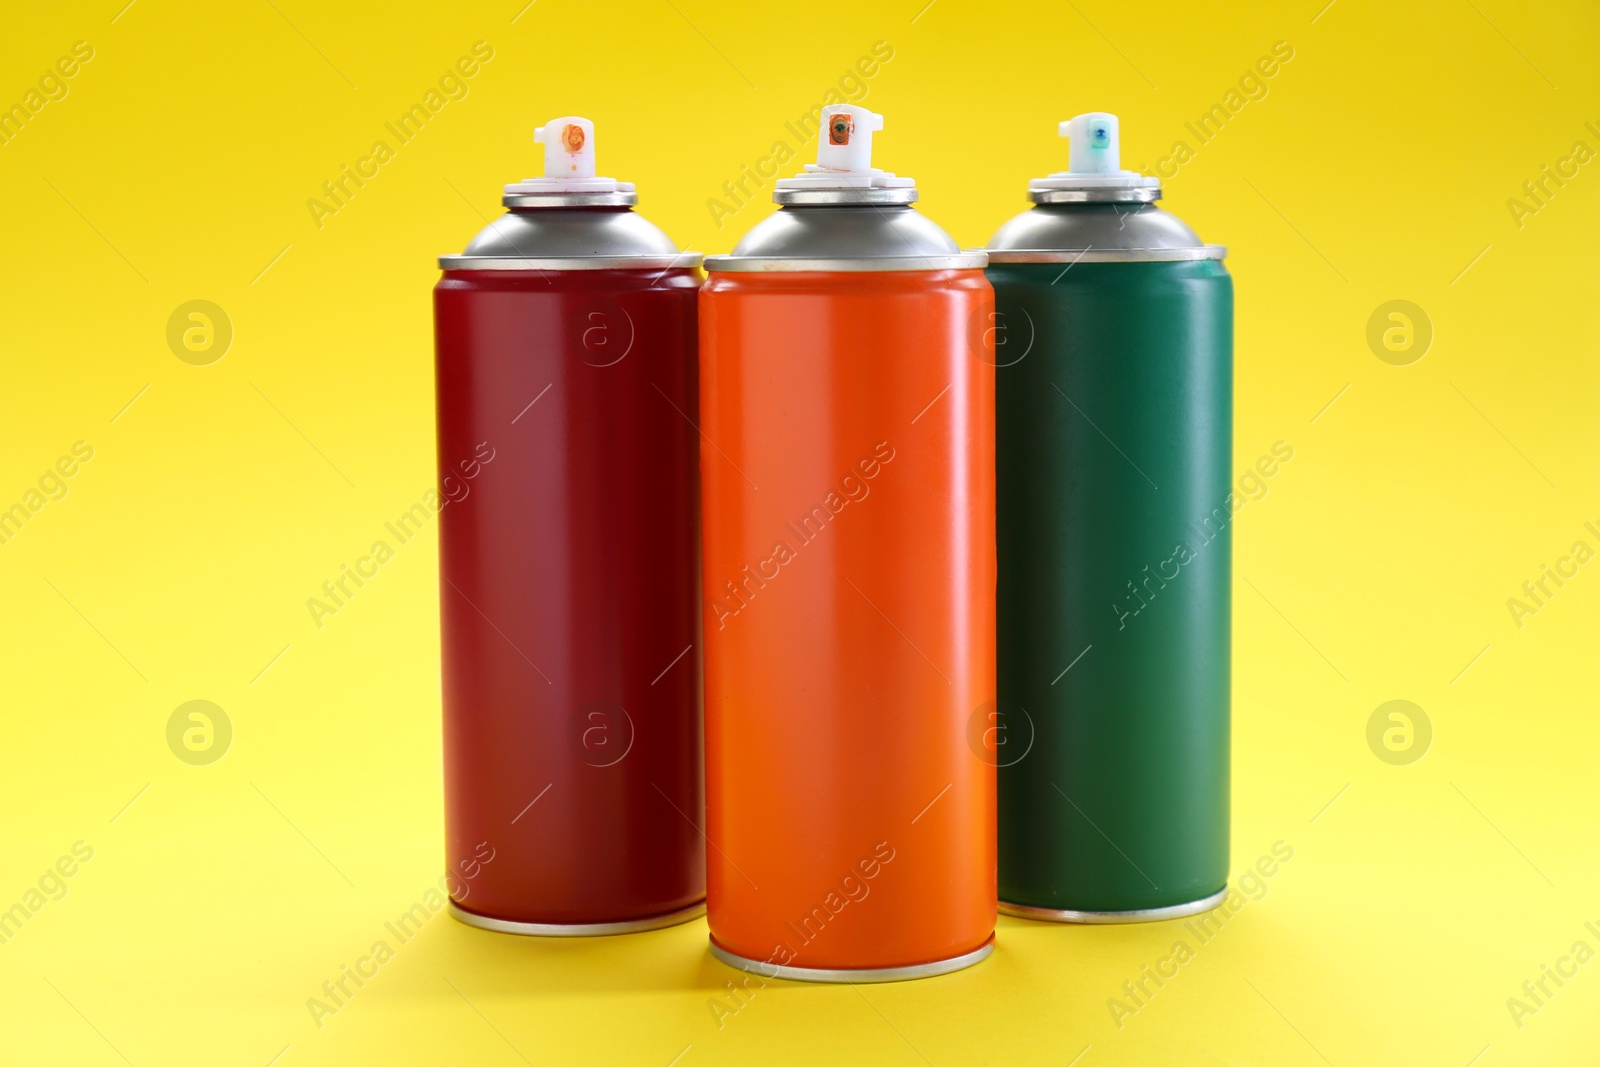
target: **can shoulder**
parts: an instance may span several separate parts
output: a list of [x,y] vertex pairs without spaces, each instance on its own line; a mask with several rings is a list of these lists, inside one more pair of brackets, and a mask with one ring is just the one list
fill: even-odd
[[1142,204],[1130,210],[1126,204],[1043,204],[1010,219],[997,230],[985,247],[988,251],[1170,250],[1207,247],[1193,229],[1174,215],[1151,204]]
[[961,253],[958,243],[934,221],[908,205],[859,205],[851,206],[793,206],[780,209],[758,223],[736,245],[731,255],[744,258],[769,258],[864,259],[893,256],[898,257],[942,256]]
[[675,255],[681,249],[664,231],[629,208],[545,208],[510,211],[492,221],[471,240],[462,256],[486,259],[559,259],[597,257]]

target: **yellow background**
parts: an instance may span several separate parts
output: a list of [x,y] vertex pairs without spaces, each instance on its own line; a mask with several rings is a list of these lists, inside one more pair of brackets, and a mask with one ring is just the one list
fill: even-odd
[[[101,0],[8,6],[0,33],[0,104],[18,101],[80,39],[95,55],[0,153],[5,242],[1,286],[0,506],[10,506],[80,439],[95,455],[0,553],[0,646],[5,649],[0,908],[18,901],[77,840],[95,854],[0,952],[0,1059],[7,1063],[159,1064],[892,1062],[1511,1065],[1592,1062],[1600,1036],[1600,962],[1589,962],[1518,1028],[1505,1003],[1600,923],[1595,650],[1600,564],[1588,565],[1518,629],[1505,602],[1600,522],[1595,416],[1600,163],[1589,163],[1519,229],[1506,202],[1581,140],[1600,150],[1600,18],[1587,4],[1490,1],[1000,5],[961,0],[772,5],[704,0],[366,5]],[[488,935],[438,916],[319,1030],[305,1004],[438,880],[442,862],[435,536],[432,524],[319,631],[304,603],[433,485],[431,306],[436,254],[458,251],[498,208],[500,185],[540,171],[528,130],[557,114],[596,119],[601,172],[639,183],[642,213],[692,249],[721,252],[770,208],[765,195],[717,229],[706,205],[881,39],[894,48],[863,101],[888,116],[876,162],[919,181],[922,209],[970,246],[1025,207],[1025,181],[1066,165],[1055,122],[1092,108],[1121,115],[1125,162],[1152,164],[1280,40],[1295,56],[1167,185],[1166,205],[1230,254],[1238,296],[1236,464],[1240,472],[1281,439],[1296,451],[1236,530],[1233,870],[1284,841],[1295,857],[1148,1005],[1117,1028],[1106,1001],[1183,936],[1179,924],[1065,929],[1002,918],[995,957],[955,977],[862,989],[773,983],[719,1028],[707,1003],[734,974],[707,955],[703,921],[636,937],[564,942]],[[495,57],[320,230],[305,204],[481,39]],[[217,302],[233,321],[232,349],[210,367],[181,363],[164,340],[169,314],[191,298]],[[192,698],[221,705],[235,727],[231,750],[210,767],[181,763],[165,743],[168,716]],[[1366,745],[1367,718],[1389,699],[1414,700],[1433,722],[1432,750],[1411,766],[1387,766]],[[1435,338],[1419,363],[1392,367],[1367,347],[1367,318],[1392,298],[1424,308]]]

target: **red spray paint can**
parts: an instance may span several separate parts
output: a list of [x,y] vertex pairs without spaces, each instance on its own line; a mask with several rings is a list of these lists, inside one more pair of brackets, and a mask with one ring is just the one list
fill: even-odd
[[479,234],[462,255],[440,257],[443,277],[435,289],[443,700],[447,868],[453,875],[451,913],[466,923],[500,931],[550,935],[608,934],[668,925],[702,914],[705,887],[698,567],[697,300],[700,261],[632,211],[634,185],[594,175],[593,123],[573,117],[553,120],[534,135],[545,144],[546,176],[505,187],[508,212]]

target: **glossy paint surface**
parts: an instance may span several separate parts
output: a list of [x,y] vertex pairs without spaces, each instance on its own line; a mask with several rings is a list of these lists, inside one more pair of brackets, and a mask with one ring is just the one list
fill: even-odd
[[1172,263],[996,264],[989,267],[1006,333],[998,373],[999,694],[1005,740],[999,771],[1001,900],[1042,908],[1101,912],[1167,907],[1198,900],[1221,890],[1227,877],[1229,828],[1230,589],[1232,529],[1232,283],[1220,261]]
[[480,914],[509,921],[580,924],[638,919],[692,905],[705,895],[697,569],[696,270],[448,271],[435,290],[439,467],[444,506],[440,529],[447,860],[458,905]]
[[701,301],[708,827],[708,916],[715,944],[746,958],[799,967],[871,969],[925,963],[971,952],[991,938],[995,921],[995,782],[992,761],[968,739],[973,716],[994,699],[993,367],[988,325],[993,292],[979,270],[906,272],[711,273]]

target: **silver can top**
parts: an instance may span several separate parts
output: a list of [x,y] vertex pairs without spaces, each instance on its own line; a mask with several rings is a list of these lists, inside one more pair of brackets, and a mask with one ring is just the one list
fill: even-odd
[[991,263],[1169,261],[1223,259],[1226,247],[1205,244],[1189,226],[1152,203],[1161,196],[1159,179],[1121,169],[1117,116],[1104,113],[1089,113],[1060,124],[1059,133],[1070,138],[1070,170],[1031,181],[1028,195],[1038,206],[1004,223],[985,246]]
[[833,271],[905,271],[982,268],[988,262],[985,253],[964,251],[942,228],[909,206],[848,203],[784,207],[753,227],[729,255],[705,257],[707,271],[756,272]]
[[982,268],[988,260],[982,253],[965,252],[941,227],[908,206],[918,198],[914,181],[871,166],[872,133],[883,129],[883,117],[853,104],[823,107],[817,165],[806,164],[805,173],[778,181],[772,198],[782,207],[748,232],[729,255],[707,257],[706,270],[738,272],[849,271],[907,271]]
[[506,186],[502,203],[510,210],[478,232],[462,254],[439,256],[438,263],[443,270],[524,270],[663,269],[699,266],[701,254],[684,251],[657,227],[629,209],[638,201],[633,184],[595,175],[593,123],[579,116],[558,118],[534,130],[534,141],[544,145],[545,175]]
[[666,233],[627,207],[588,207],[515,208],[486,225],[460,255],[439,256],[439,267],[445,270],[512,270],[661,269],[698,266],[702,258],[699,253],[682,251]]
[[1222,259],[1226,254],[1226,247],[1205,244],[1189,226],[1173,215],[1150,203],[1078,202],[1047,202],[1012,218],[999,228],[985,247],[990,263],[1023,262],[1108,262]]

